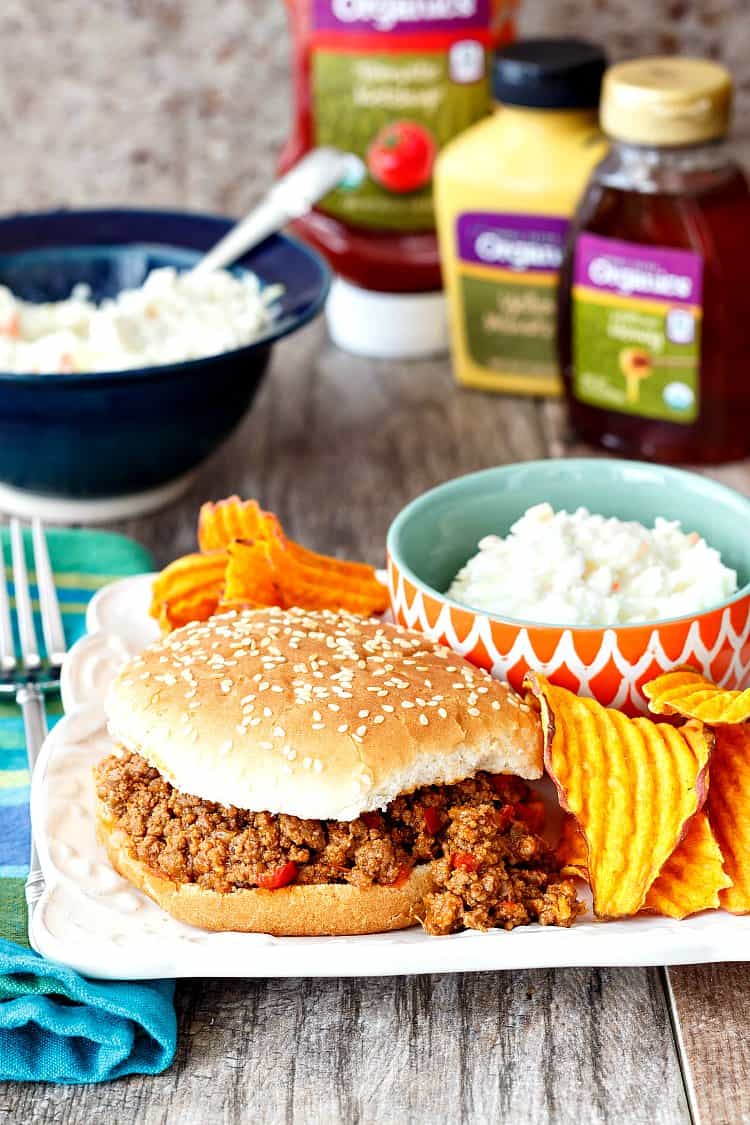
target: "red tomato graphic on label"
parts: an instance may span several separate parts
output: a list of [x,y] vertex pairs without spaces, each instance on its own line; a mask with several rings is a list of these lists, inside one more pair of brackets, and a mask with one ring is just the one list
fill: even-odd
[[437,146],[430,131],[420,124],[409,121],[396,121],[385,126],[379,131],[369,146],[367,154],[367,165],[373,179],[389,192],[400,194],[417,190],[427,184],[431,179],[434,161],[437,153]]

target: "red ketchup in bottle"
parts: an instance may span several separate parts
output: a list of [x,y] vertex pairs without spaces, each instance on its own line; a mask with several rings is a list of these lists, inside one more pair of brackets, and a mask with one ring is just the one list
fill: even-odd
[[436,154],[452,137],[490,112],[489,60],[492,49],[513,37],[516,0],[369,0],[286,0],[294,41],[293,77],[295,112],[292,132],[281,158],[280,171],[286,171],[314,146],[331,145],[359,156],[359,174],[329,194],[309,214],[293,223],[294,231],[324,254],[336,273],[327,312],[333,340],[348,350],[370,355],[420,355],[447,348],[447,326],[432,198],[432,176]]

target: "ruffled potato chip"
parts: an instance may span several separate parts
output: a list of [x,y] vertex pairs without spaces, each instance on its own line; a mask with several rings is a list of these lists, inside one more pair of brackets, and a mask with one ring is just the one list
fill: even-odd
[[545,764],[557,788],[562,807],[575,815],[585,837],[595,912],[600,917],[628,917],[642,909],[649,889],[682,837],[687,824],[705,800],[705,773],[714,741],[711,732],[696,721],[679,728],[642,718],[633,719],[549,683],[544,677],[531,673],[526,685],[540,700],[545,741]]
[[220,550],[205,554],[192,554],[180,557],[163,569],[153,583],[150,614],[157,619],[167,631],[193,620],[205,620],[216,611],[224,587],[227,556],[226,551]]
[[588,853],[585,839],[574,816],[568,812],[564,818],[560,838],[555,851],[556,857],[561,866],[560,870],[562,875],[569,878],[577,878],[589,882],[588,867]]
[[[724,869],[721,850],[711,828],[706,812],[700,809],[690,821],[685,835],[665,864],[646,895],[643,910],[679,919],[701,911],[720,907],[720,891],[731,886],[732,882]],[[556,852],[563,876],[589,881],[586,841],[574,817],[567,813]]]
[[201,507],[198,530],[200,553],[186,556],[169,565],[155,580],[151,611],[166,632],[192,620],[202,620],[219,610],[273,606],[318,609],[345,609],[366,617],[384,612],[388,604],[387,588],[377,580],[374,569],[364,563],[344,561],[317,554],[287,538],[275,514],[263,511],[256,500],[243,501],[236,495]]
[[227,548],[228,560],[224,593],[221,609],[282,605],[280,592],[275,580],[267,543],[260,541],[249,542],[242,540],[234,540]]
[[[705,811],[701,810],[691,819],[684,837],[664,866],[647,894],[644,906],[644,910],[680,919],[704,910],[719,908],[720,892],[732,886],[732,881],[724,869],[721,850],[713,832]],[[714,758],[712,758],[708,773],[712,776]]]
[[720,892],[721,906],[731,913],[740,914],[750,913],[750,728],[746,726],[723,726],[716,729],[716,747],[711,760],[708,811],[710,822],[723,856],[724,864],[732,885]]
[[280,591],[283,607],[302,606],[310,610],[331,609],[344,609],[365,617],[384,612],[388,604],[388,589],[376,579],[374,569],[360,564],[339,563],[337,570],[306,563],[292,553],[281,539],[275,537],[268,541],[268,549],[276,583]]
[[198,543],[201,551],[206,552],[227,547],[234,539],[251,540],[267,536],[269,522],[277,523],[275,516],[262,510],[256,500],[243,501],[235,495],[216,502],[205,502],[200,509],[198,525]]
[[710,725],[743,723],[750,719],[750,689],[742,691],[724,689],[715,685],[693,669],[681,668],[658,677],[646,684],[643,689],[650,711],[655,714],[672,715],[698,719]]

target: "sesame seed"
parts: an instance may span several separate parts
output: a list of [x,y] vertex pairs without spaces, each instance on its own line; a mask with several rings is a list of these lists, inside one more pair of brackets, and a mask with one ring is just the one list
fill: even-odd
[[316,758],[313,763],[313,765],[315,772],[321,772],[323,768],[323,764],[321,760]]
[[201,704],[199,700],[194,700],[188,704],[190,710],[195,710],[199,708]]
[[261,722],[262,721],[260,717],[256,717],[252,719],[251,718],[249,725],[252,727],[257,727]]
[[356,734],[361,737],[365,735],[367,731],[367,727],[364,723],[356,728]]
[[319,710],[315,709],[312,714],[313,720],[317,723],[321,722],[322,718],[321,714]]
[[284,728],[280,726],[273,727],[273,735],[280,738],[285,738],[285,732]]
[[338,733],[346,733],[348,730],[348,724],[346,723],[342,723],[344,724],[339,725],[337,729]]
[[305,757],[302,762],[303,768],[308,769],[312,766],[312,759],[309,757]]
[[358,717],[361,718],[367,718],[369,715],[369,710],[365,709],[363,709],[358,712]]
[[493,700],[491,705],[492,709],[496,711],[501,709],[501,705],[499,701],[497,700]]
[[407,699],[406,700],[402,700],[401,704],[402,708],[408,709],[414,707],[414,703]]
[[221,756],[231,751],[233,745],[232,740],[226,740],[221,746],[219,752]]
[[322,722],[317,722],[311,724],[311,729],[317,731],[325,729],[325,724]]
[[264,717],[268,718],[272,717],[273,713],[271,707],[265,706],[262,713]]
[[480,713],[479,709],[475,707],[468,707],[468,714],[473,717],[479,717]]
[[382,711],[389,713],[393,713],[395,709],[393,705],[387,704],[382,704]]
[[438,708],[438,714],[442,719],[447,719],[448,715],[448,711],[442,706]]
[[385,717],[382,715],[376,715],[373,719],[373,723],[377,725],[381,724],[385,721]]
[[258,745],[263,749],[273,749],[273,743],[269,741],[260,741]]
[[327,708],[333,712],[339,712],[341,707],[337,704],[333,703],[329,703]]

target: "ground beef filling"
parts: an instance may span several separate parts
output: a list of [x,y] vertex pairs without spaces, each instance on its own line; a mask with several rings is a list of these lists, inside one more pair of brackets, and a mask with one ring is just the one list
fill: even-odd
[[512,927],[531,922],[568,926],[582,910],[573,883],[560,877],[552,851],[540,836],[544,809],[523,781],[515,777],[483,773],[454,785],[426,787],[393,801],[384,812],[366,813],[352,822],[306,820],[282,814],[258,813],[206,801],[178,792],[138,754],[126,753],[105,759],[96,770],[97,791],[115,826],[127,834],[132,855],[159,876],[225,893],[244,888],[277,888],[288,884],[349,883],[356,886],[395,885],[406,879],[415,865],[432,861],[434,891],[426,897],[422,924],[429,933],[444,934],[467,928]]

